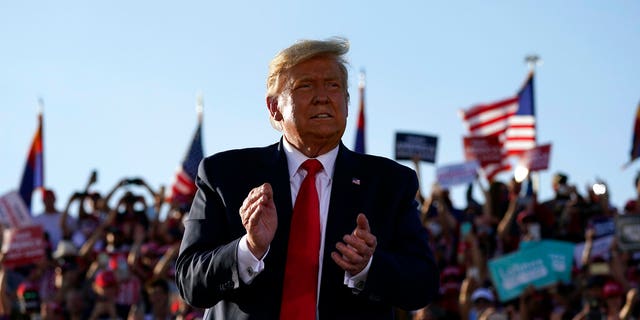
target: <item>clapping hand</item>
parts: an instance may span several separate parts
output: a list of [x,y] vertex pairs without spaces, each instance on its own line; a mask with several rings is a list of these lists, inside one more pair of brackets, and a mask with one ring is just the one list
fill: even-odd
[[357,225],[354,231],[350,234],[345,235],[343,238],[344,242],[339,242],[335,245],[338,252],[332,252],[331,257],[340,267],[351,275],[356,275],[362,271],[366,267],[375,251],[377,244],[377,239],[371,232],[368,221],[365,215],[360,213],[357,218]]
[[262,259],[275,235],[277,227],[277,214],[273,197],[273,191],[269,182],[264,184],[251,190],[249,194],[245,199],[240,209],[240,214],[243,225],[247,232],[247,244],[249,249],[256,258]]

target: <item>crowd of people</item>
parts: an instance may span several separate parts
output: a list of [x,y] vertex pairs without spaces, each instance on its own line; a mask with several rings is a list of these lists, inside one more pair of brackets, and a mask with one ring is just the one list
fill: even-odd
[[[325,41],[303,40],[281,51],[270,63],[266,102],[272,126],[283,133],[283,139],[269,146],[221,152],[202,161],[198,173],[198,193],[194,201],[166,200],[164,188],[155,189],[140,178],[124,178],[105,194],[95,190],[96,174],[91,174],[85,187],[70,196],[63,210],[58,212],[54,190],[44,192],[44,212],[34,216],[34,223],[43,227],[47,250],[44,258],[30,264],[0,269],[0,319],[389,319],[588,319],[638,319],[639,253],[623,248],[613,237],[608,251],[595,250],[595,244],[603,234],[595,222],[640,213],[640,177],[635,181],[639,196],[619,210],[610,204],[605,183],[583,193],[570,184],[568,175],[557,173],[553,179],[554,198],[542,202],[517,180],[492,182],[485,191],[480,182],[469,185],[466,207],[460,210],[452,203],[447,190],[434,183],[427,198],[421,194],[415,172],[389,159],[352,152],[342,144],[349,99],[347,90],[348,74],[344,57],[350,47],[347,39],[335,38]],[[490,273],[489,263],[544,238],[584,244],[584,249],[568,280],[556,281],[550,286],[525,288],[515,299],[498,295],[500,285]],[[473,185],[483,188],[481,201],[473,199]]]
[[[474,200],[472,189],[482,184],[468,185],[467,208],[459,209],[452,203],[447,190],[433,183],[429,196],[417,195],[425,228],[429,230],[431,243],[440,271],[440,295],[434,303],[424,309],[407,312],[397,311],[398,318],[429,319],[639,319],[638,286],[640,282],[639,252],[620,250],[614,240],[609,255],[592,256],[589,252],[597,234],[593,228],[593,222],[599,219],[640,213],[640,200],[630,199],[623,208],[616,208],[608,201],[608,192],[597,194],[591,189],[583,194],[570,184],[567,175],[557,173],[553,180],[554,199],[539,202],[536,196],[522,191],[522,184],[512,180],[507,183],[493,182],[487,190],[483,190],[484,201]],[[180,298],[175,287],[174,266],[183,230],[182,219],[189,207],[166,201],[163,188],[155,189],[139,178],[121,180],[108,193],[102,194],[91,188],[96,179],[93,175],[84,189],[71,195],[61,211],[57,208],[54,190],[46,190],[43,198],[44,212],[33,216],[33,222],[43,227],[47,245],[46,258],[39,263],[0,271],[0,315],[5,319],[196,319],[202,316],[202,310],[189,306]],[[488,260],[517,251],[521,242],[551,239],[586,244],[580,269],[574,264],[571,281],[544,288],[529,287],[519,298],[508,301],[500,301],[488,270]],[[640,175],[635,180],[640,196]]]
[[[441,279],[440,297],[433,305],[412,314],[415,319],[640,319],[640,305],[638,301],[638,286],[640,282],[640,252],[622,249],[613,236],[616,216],[640,214],[640,174],[634,180],[639,199],[631,199],[620,209],[611,204],[606,184],[601,182],[582,193],[572,184],[566,174],[559,172],[553,176],[552,185],[554,195],[552,199],[539,200],[534,189],[525,190],[531,179],[519,183],[514,179],[506,183],[497,181],[484,188],[480,182],[469,185],[467,191],[467,206],[463,209],[456,208],[450,199],[448,191],[434,184],[428,197],[418,194],[417,199],[421,206],[423,224],[430,231],[432,247],[437,258]],[[498,295],[497,286],[490,274],[488,262],[517,251],[524,243],[549,239],[584,245],[579,261],[573,261],[570,281],[559,281],[553,285],[541,288],[530,286],[517,298],[501,301]],[[606,253],[592,253],[593,244],[600,236],[613,238]],[[483,202],[473,198],[473,187],[482,188]],[[608,230],[596,230],[598,222],[607,221]]]
[[94,172],[84,188],[72,194],[61,212],[57,206],[57,199],[54,190],[46,190],[43,196],[44,212],[33,215],[33,224],[42,225],[46,245],[45,258],[36,263],[17,267],[0,269],[0,319],[199,319],[203,311],[185,304],[176,293],[174,281],[175,263],[183,231],[182,219],[189,207],[178,201],[168,201],[164,196],[164,188],[155,189],[140,178],[128,178],[120,180],[108,193],[103,194],[93,189],[97,177]]

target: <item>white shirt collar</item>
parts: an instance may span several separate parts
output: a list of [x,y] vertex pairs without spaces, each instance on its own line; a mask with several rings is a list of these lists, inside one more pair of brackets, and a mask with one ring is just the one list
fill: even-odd
[[[298,150],[292,145],[283,136],[282,140],[284,149],[288,164],[289,176],[292,177],[296,174],[301,164],[306,160],[310,159]],[[326,173],[329,178],[333,177],[334,168],[339,148],[339,146],[337,146],[330,151],[315,158],[321,162],[324,170],[322,172]]]

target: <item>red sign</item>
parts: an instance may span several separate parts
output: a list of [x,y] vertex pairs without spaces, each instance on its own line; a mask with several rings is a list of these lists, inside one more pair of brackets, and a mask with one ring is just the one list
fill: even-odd
[[485,136],[483,137],[464,137],[463,141],[466,160],[477,160],[483,168],[484,167],[489,164],[498,164],[502,162],[502,148],[498,136]]
[[529,169],[530,172],[537,171],[545,170],[548,168],[549,164],[551,148],[551,144],[544,144],[546,145],[541,145],[526,151],[522,154],[520,162],[521,165]]
[[12,268],[36,263],[45,257],[45,243],[43,237],[43,230],[41,225],[34,225],[27,227],[5,229],[3,236],[2,252],[5,256],[3,263],[5,267]]

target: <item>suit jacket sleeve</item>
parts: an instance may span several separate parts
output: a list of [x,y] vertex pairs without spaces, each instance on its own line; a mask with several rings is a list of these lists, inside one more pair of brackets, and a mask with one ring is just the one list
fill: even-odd
[[190,211],[184,222],[185,230],[176,266],[176,282],[180,293],[187,303],[195,307],[208,308],[214,305],[241,285],[237,269],[237,246],[243,231],[234,230],[228,223],[227,208],[219,191],[210,180],[214,166],[214,159],[206,158],[200,163],[196,182],[198,189]]

